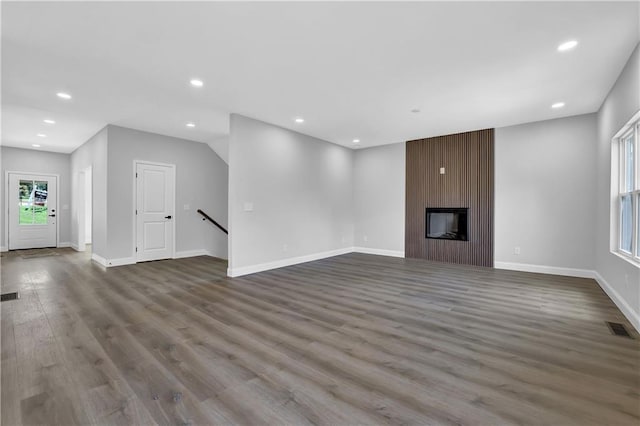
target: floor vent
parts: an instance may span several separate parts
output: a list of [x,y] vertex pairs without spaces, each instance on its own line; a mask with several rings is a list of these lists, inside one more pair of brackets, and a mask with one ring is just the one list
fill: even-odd
[[606,322],[612,334],[629,338],[633,338],[632,337],[623,324],[619,323],[610,322]]
[[12,292],[8,293],[5,293],[0,295],[0,302],[1,302],[20,299],[19,298],[19,296],[18,292]]

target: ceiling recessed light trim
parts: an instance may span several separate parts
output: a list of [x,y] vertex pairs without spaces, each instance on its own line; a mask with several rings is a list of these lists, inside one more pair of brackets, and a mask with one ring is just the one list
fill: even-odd
[[43,122],[47,124],[55,124],[56,122],[55,120],[49,119],[44,119]]
[[194,78],[190,80],[190,84],[195,87],[203,87],[204,83],[202,80]]
[[564,102],[557,102],[553,104],[552,103],[551,108],[556,109],[562,108],[566,105],[565,104]]
[[564,52],[572,50],[578,45],[578,41],[576,40],[570,40],[560,44],[557,49],[560,52]]
[[59,92],[56,94],[59,98],[63,99],[68,100],[72,99],[72,96],[69,94],[65,92]]
[[360,139],[356,139],[358,138],[354,139],[351,141],[355,144],[360,143]]
[[38,133],[36,136],[43,138],[47,137],[47,135],[42,133]]
[[189,123],[186,123],[186,127],[193,128],[196,126],[195,123],[191,122],[187,122]]
[[39,144],[32,144],[32,147],[38,148],[42,146]]
[[304,123],[305,119],[304,121],[304,118],[300,117],[298,117],[293,120],[297,123]]

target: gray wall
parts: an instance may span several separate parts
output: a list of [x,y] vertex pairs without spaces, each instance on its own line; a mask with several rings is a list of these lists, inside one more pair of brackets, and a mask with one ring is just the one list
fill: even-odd
[[[353,243],[353,152],[349,149],[298,133],[238,115],[232,113],[230,122],[229,167],[230,267],[232,273],[240,268],[305,256],[351,247]],[[243,211],[246,202],[253,203],[253,211]]]
[[[97,255],[106,258],[107,248],[107,161],[108,139],[108,127],[105,127],[71,154],[72,188],[78,188],[79,173],[84,172],[88,167],[92,167],[92,252]],[[77,191],[72,191],[71,241],[76,246],[82,245],[79,239],[79,219],[78,215],[79,204],[82,199]]]
[[[593,270],[595,262],[595,196],[596,176],[594,169],[596,158],[596,114],[583,115],[495,129],[495,257],[496,267],[502,262]],[[521,255],[514,254],[514,247],[520,247]]]
[[640,331],[640,269],[610,252],[611,178],[611,148],[612,138],[640,108],[640,46],[638,44],[618,79],[605,100],[598,113],[597,163],[596,208],[596,270],[606,282],[609,287],[626,303],[635,316],[635,325]]
[[357,150],[354,157],[354,184],[355,246],[369,249],[395,252],[398,256],[404,254],[405,198],[405,163],[406,143],[396,144]]
[[0,239],[3,249],[8,247],[7,235],[5,235],[5,219],[7,212],[4,204],[6,187],[5,177],[7,171],[14,171],[34,173],[54,174],[60,175],[57,185],[59,203],[57,216],[59,228],[58,240],[62,245],[71,243],[71,213],[70,206],[71,202],[70,175],[70,156],[66,154],[47,152],[25,149],[6,147],[0,147],[1,166],[2,172],[0,178],[0,183],[2,190],[2,195],[0,199]]
[[[178,256],[182,252],[205,250],[216,257],[227,258],[227,236],[210,223],[202,221],[196,210],[200,208],[225,227],[227,223],[228,166],[206,144],[110,125],[108,129],[108,181],[107,196],[109,201],[107,212],[108,242],[107,259],[120,259],[133,257],[134,253],[132,247],[136,237],[132,233],[134,214],[133,196],[134,192],[133,165],[135,159],[176,165],[176,251]],[[184,204],[190,205],[190,210],[184,210]]]

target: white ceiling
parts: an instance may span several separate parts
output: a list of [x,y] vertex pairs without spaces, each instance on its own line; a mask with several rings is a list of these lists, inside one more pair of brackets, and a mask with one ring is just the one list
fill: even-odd
[[[2,2],[2,144],[29,148],[39,142],[44,150],[70,152],[108,123],[210,143],[228,132],[228,113],[235,112],[350,147],[354,138],[361,139],[361,146],[372,146],[455,132],[509,125],[597,111],[640,37],[638,2],[499,3],[362,3],[331,3],[85,2]],[[580,44],[573,52],[559,53],[556,49],[561,42],[576,38]],[[188,85],[192,77],[202,78],[206,85],[199,90]],[[73,94],[72,101],[62,101],[54,95],[61,90]],[[564,109],[552,110],[549,106],[556,101],[567,102]],[[56,125],[42,124],[44,118],[56,119]],[[293,118],[303,116],[306,123],[294,124]],[[184,126],[191,120],[198,125],[192,130]]]

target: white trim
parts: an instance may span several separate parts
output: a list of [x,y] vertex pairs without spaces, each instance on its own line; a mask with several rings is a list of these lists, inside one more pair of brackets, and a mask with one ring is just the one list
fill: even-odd
[[624,299],[599,273],[594,271],[594,278],[609,297],[615,304],[634,327],[640,333],[640,314],[632,309],[632,308]]
[[276,261],[253,265],[236,268],[228,268],[227,273],[228,277],[236,277],[279,268],[308,262],[327,258],[350,253],[353,252],[353,246],[344,248],[307,255],[289,258]]
[[127,265],[136,264],[136,258],[134,257],[126,257],[128,258],[108,259],[106,261],[106,265],[107,267],[111,267]]
[[57,244],[57,248],[64,248],[73,247],[72,243],[70,242],[60,242]]
[[213,256],[208,250],[202,249],[195,249],[197,250],[193,250],[179,251],[175,253],[174,259],[193,257],[202,256]]
[[560,267],[519,263],[501,262],[494,262],[494,268],[497,269],[509,270],[547,274],[585,278],[596,278],[596,272],[592,270]]
[[382,249],[371,248],[363,247],[354,247],[352,252],[360,253],[378,255],[391,257],[395,257],[404,258],[405,256],[405,252],[401,251]]
[[76,251],[80,252],[82,250],[80,250],[78,245],[73,243],[72,244],[71,242],[70,247]]
[[96,262],[102,266],[106,267],[107,266],[107,262],[106,259],[101,256],[97,255],[96,253],[92,253],[91,259]]
[[113,267],[127,265],[136,264],[136,258],[132,257],[113,259],[107,259],[94,253],[93,253],[91,257],[92,259],[102,266],[107,267]]
[[0,252],[6,252],[8,251],[8,247],[6,246],[0,246]]
[[640,110],[638,110],[613,137],[611,141],[615,141],[615,139],[619,138],[623,135],[628,132],[632,125],[634,125],[636,121],[640,120]]

